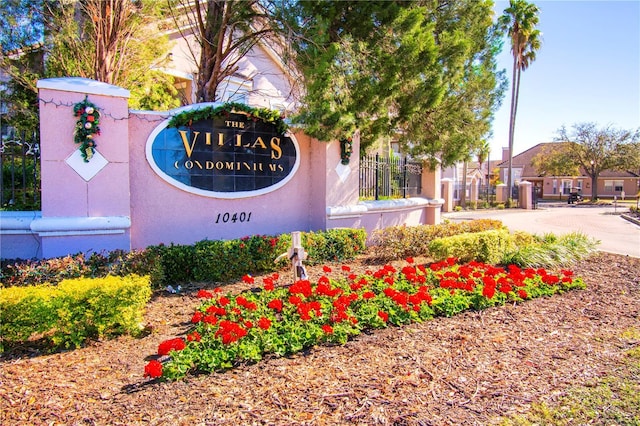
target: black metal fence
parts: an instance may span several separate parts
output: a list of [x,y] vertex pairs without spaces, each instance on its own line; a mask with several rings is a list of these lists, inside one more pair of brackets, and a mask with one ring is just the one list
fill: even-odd
[[359,190],[360,198],[378,200],[382,198],[404,198],[414,196],[421,194],[421,186],[422,166],[420,162],[409,161],[406,157],[402,158],[385,158],[377,154],[375,155],[360,157],[360,167],[359,174],[360,180]]
[[[20,134],[13,132],[5,132],[0,145],[0,155],[2,170],[0,177],[0,205],[3,210],[13,210],[36,211],[41,209],[40,144],[36,132],[24,132]],[[405,198],[421,194],[422,163],[410,161],[406,158],[385,158],[377,154],[373,156],[365,156],[360,159],[360,198],[365,199],[371,199],[375,200],[393,198]]]
[[0,148],[0,155],[2,170],[0,177],[0,207],[4,210],[15,210],[34,211],[41,210],[41,186],[40,163],[40,145],[37,132],[27,132],[19,133],[11,131],[1,131],[2,137]]

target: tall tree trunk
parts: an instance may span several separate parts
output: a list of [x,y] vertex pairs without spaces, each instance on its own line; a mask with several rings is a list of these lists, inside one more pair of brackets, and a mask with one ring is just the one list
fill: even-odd
[[[201,15],[198,16],[200,29],[203,39],[200,61],[201,61],[200,71],[197,78],[197,83],[196,102],[215,102],[218,83],[218,78],[222,65],[222,54],[225,38],[225,32],[229,17],[228,12],[228,8],[224,0],[207,0],[206,15],[203,20]],[[196,1],[197,7],[200,8],[199,1]]]
[[511,199],[512,195],[512,166],[514,138],[515,116],[517,97],[517,83],[516,79],[518,78],[517,68],[517,58],[514,54],[513,64],[512,81],[512,87],[509,130],[508,141],[508,172],[507,179],[508,199]]
[[460,196],[460,203],[461,207],[465,208],[466,206],[466,201],[467,179],[467,170],[468,164],[466,160],[465,160],[463,164],[462,190]]

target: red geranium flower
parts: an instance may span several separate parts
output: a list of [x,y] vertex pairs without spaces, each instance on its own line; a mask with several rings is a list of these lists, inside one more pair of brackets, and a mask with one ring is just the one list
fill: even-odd
[[281,312],[283,308],[283,302],[279,299],[273,299],[266,305],[271,309],[273,309],[279,312]]
[[323,332],[327,334],[331,334],[333,333],[333,329],[330,325],[326,324],[322,326],[322,328]]
[[186,344],[182,338],[176,338],[167,340],[159,344],[158,351],[159,356],[165,355],[169,354],[171,350],[179,351],[185,348]]
[[201,338],[201,335],[197,332],[199,331],[195,331],[187,335],[187,341],[191,342],[192,341],[200,342]]
[[326,273],[329,273],[333,270],[328,266],[324,265],[323,267],[323,271]]
[[267,291],[273,291],[275,288],[274,282],[272,278],[270,277],[268,277],[263,279],[264,285],[264,290]]
[[527,292],[525,290],[521,289],[518,292],[518,296],[523,299],[526,299],[528,296]]
[[203,322],[207,323],[205,324],[216,325],[218,321],[217,317],[216,317],[212,315],[208,315],[203,318]]
[[162,376],[162,365],[159,361],[155,360],[152,360],[145,366],[144,371],[145,371],[144,376],[146,377],[157,378]]
[[383,311],[379,311],[378,314],[379,317],[385,322],[387,322],[389,317],[388,313],[387,313]]
[[200,311],[196,311],[192,317],[191,322],[195,324],[196,323],[200,322],[204,318],[204,314]]
[[247,274],[242,277],[242,281],[248,284],[253,284],[255,280],[254,279],[252,276]]
[[271,320],[265,317],[261,317],[259,321],[258,322],[258,326],[263,329],[266,330],[267,330],[270,328],[271,324]]
[[203,298],[208,299],[213,298],[213,294],[210,292],[202,289],[198,291],[197,296],[199,298]]
[[489,299],[493,298],[493,297],[495,294],[495,285],[485,285],[483,289],[483,296]]

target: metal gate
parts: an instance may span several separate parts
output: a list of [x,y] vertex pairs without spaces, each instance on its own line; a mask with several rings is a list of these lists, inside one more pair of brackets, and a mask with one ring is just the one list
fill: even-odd
[[2,132],[3,136],[0,147],[0,157],[2,168],[0,176],[0,205],[3,210],[11,210],[34,211],[41,210],[41,185],[40,162],[40,145],[37,132],[24,132],[20,134],[11,130]]
[[365,156],[361,157],[360,162],[359,179],[360,177],[359,194],[361,198],[378,200],[382,198],[404,198],[414,196],[421,194],[421,185],[422,167],[421,163],[407,160],[407,158],[389,158],[381,157],[377,154],[373,156]]

